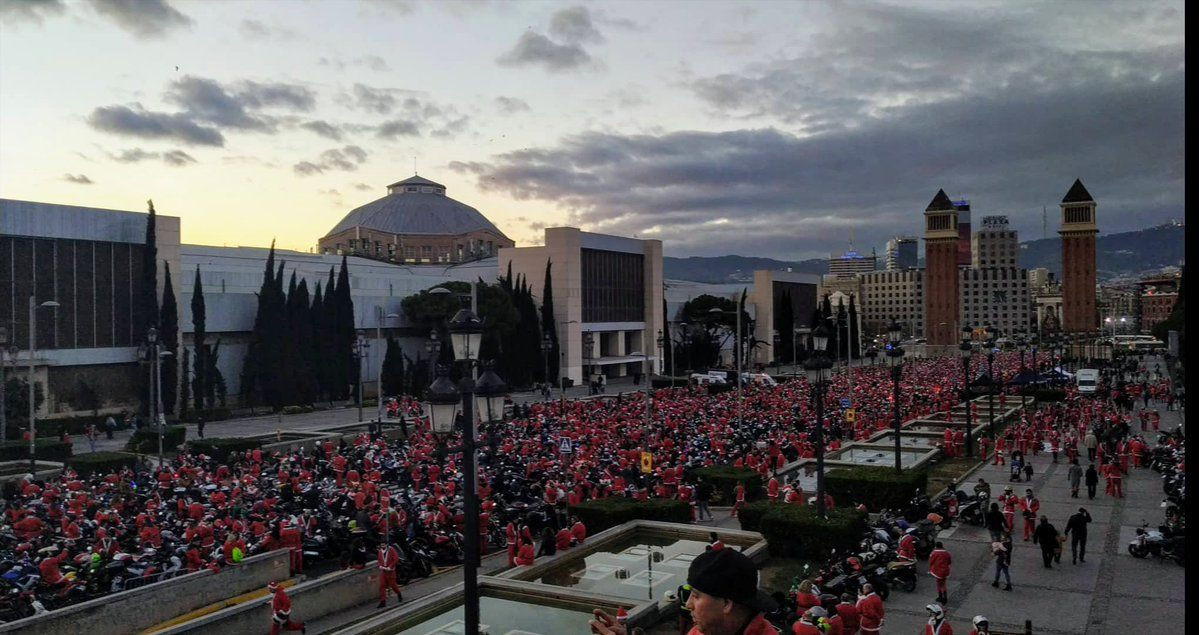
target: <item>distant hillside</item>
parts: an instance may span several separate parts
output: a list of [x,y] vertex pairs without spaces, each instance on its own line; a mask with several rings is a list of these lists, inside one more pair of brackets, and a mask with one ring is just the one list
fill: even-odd
[[[1185,226],[1168,224],[1142,230],[1099,236],[1097,243],[1098,277],[1103,281],[1119,278],[1134,277],[1143,272],[1153,271],[1169,266],[1177,266],[1185,260]],[[813,259],[791,262],[768,258],[727,255],[712,257],[663,258],[664,278],[709,283],[752,282],[753,271],[759,269],[784,270],[789,267],[796,272],[827,274],[827,259]],[[1061,270],[1059,237],[1021,242],[1020,265],[1027,268],[1047,268],[1060,278]]]

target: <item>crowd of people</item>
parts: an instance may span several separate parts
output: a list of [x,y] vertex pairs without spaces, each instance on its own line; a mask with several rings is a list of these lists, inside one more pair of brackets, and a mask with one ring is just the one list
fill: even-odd
[[[45,482],[29,476],[4,487],[0,561],[35,571],[39,579],[22,596],[45,607],[125,589],[131,577],[237,566],[246,556],[279,548],[291,549],[291,573],[305,571],[304,551],[314,549],[350,567],[375,559],[394,570],[409,544],[418,540],[435,554],[460,548],[464,524],[461,463],[455,440],[433,435],[416,400],[399,396],[396,409],[405,434],[395,442],[375,433],[286,452],[246,451],[220,459],[184,449],[160,468],[148,459],[131,469],[82,477],[69,468]],[[698,504],[702,518],[712,488],[689,477],[688,468],[733,464],[757,470],[767,479],[786,463],[815,454],[812,439],[816,416],[808,381],[800,379],[775,386],[747,386],[741,409],[734,391],[712,394],[698,386],[653,390],[650,424],[646,427],[644,393],[526,404],[510,421],[482,426],[479,442],[480,541],[484,547],[507,548],[512,566],[529,565],[535,560],[534,536],[542,536],[542,553],[584,541],[587,529],[568,513],[569,504],[610,496],[676,498]],[[1105,423],[1095,449],[1102,469],[1119,492],[1117,465],[1128,467],[1124,454],[1139,455],[1128,437],[1127,417],[1097,403],[1042,409],[994,442],[996,461],[1010,450],[1038,453],[1045,438],[1064,447],[1069,461],[1077,460],[1077,444],[1095,424]],[[866,366],[831,374],[823,422],[828,450],[891,426],[894,394],[886,367]],[[947,410],[960,401],[961,363],[956,358],[925,358],[905,363],[899,399],[904,420]],[[1009,379],[1021,369],[1016,353],[999,353],[994,360],[995,375]],[[772,494],[803,505],[795,484],[779,494],[776,480]],[[847,396],[858,415],[849,423],[839,405]],[[652,453],[652,474],[640,470],[641,452]],[[399,593],[393,576],[381,591],[381,604],[389,590]],[[559,452],[563,439],[571,442],[571,453]],[[1078,416],[1079,426],[1061,425]],[[393,558],[389,544],[400,548]]]

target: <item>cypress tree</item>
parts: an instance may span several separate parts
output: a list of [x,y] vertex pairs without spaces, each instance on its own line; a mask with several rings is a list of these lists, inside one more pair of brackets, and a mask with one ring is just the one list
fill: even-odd
[[190,379],[191,349],[183,346],[180,367],[185,374],[179,384],[179,417],[184,417],[188,411],[191,392],[190,387],[191,383]]
[[218,405],[223,408],[226,404],[226,388],[225,381],[218,366],[220,341],[219,337],[215,344],[206,348],[205,359],[208,364],[206,375],[209,379],[206,385],[207,394],[205,396],[206,401],[214,407]]
[[404,379],[404,355],[397,341],[389,335],[386,340],[386,350],[383,362],[380,383],[384,395],[392,396],[404,394],[405,390]]
[[[136,328],[134,341],[143,341],[151,327],[157,327],[159,322],[157,292],[156,212],[152,200],[147,200],[148,214],[146,223],[142,259],[142,273],[135,306],[133,310]],[[151,380],[148,373],[145,381],[140,383],[144,413],[149,417],[151,406]]]
[[316,401],[318,393],[318,385],[316,377],[316,359],[315,350],[306,344],[311,342],[314,336],[307,283],[305,279],[301,279],[294,293],[296,299],[289,298],[289,306],[293,307],[292,324],[293,324],[292,339],[287,348],[295,351],[297,370],[295,374],[295,393],[298,402],[309,406]]
[[334,292],[336,326],[333,341],[335,348],[332,352],[334,358],[340,361],[341,374],[339,378],[339,398],[344,399],[352,391],[356,395],[359,372],[359,365],[355,360],[353,354],[353,344],[356,339],[355,319],[348,270],[347,259],[344,255],[338,275],[336,288]]
[[551,345],[548,355],[548,376],[543,378],[543,381],[551,382],[559,376],[560,364],[559,343],[554,314],[552,278],[552,261],[547,259],[543,285],[541,313],[541,325],[542,333],[549,335]]
[[324,294],[322,290],[322,283],[318,280],[313,296],[309,312],[311,326],[312,338],[306,344],[311,352],[310,357],[312,361],[313,375],[316,391],[316,398],[326,399],[328,395],[328,371],[327,373],[324,339],[324,328]]
[[860,357],[860,337],[859,328],[857,322],[857,313],[855,303],[855,294],[850,294],[848,312],[848,320],[847,335],[849,338],[851,357],[856,358]]
[[206,381],[206,372],[207,364],[204,359],[204,354],[206,350],[206,310],[199,267],[197,266],[194,278],[191,302],[193,329],[193,346],[195,350],[194,370],[192,378],[192,392],[195,410],[203,410],[206,406],[203,402],[204,395],[207,394]]
[[[244,362],[241,384],[243,400],[249,406],[264,402],[265,396],[263,373],[266,365],[266,329],[270,323],[270,304],[272,300],[274,283],[275,259],[274,249],[275,243],[273,239],[264,268],[263,281],[257,294],[258,304],[251,339]],[[201,349],[197,346],[197,356]],[[197,363],[197,368],[202,367]]]
[[178,323],[178,310],[171,278],[169,263],[164,260],[164,285],[161,316],[161,328],[160,341],[165,351],[171,353],[163,361],[161,382],[163,407],[166,414],[174,414],[175,410],[177,391],[179,334]]

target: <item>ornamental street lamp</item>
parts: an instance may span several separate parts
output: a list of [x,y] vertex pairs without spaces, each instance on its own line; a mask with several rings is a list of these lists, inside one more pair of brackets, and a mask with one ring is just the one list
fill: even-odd
[[713,318],[732,312],[736,314],[736,328],[734,342],[735,370],[736,376],[738,430],[743,429],[742,369],[741,371],[742,343],[741,320],[741,305],[738,301],[736,311],[728,311],[714,307],[708,311]]
[[357,365],[357,396],[358,422],[363,422],[362,378],[362,360],[369,357],[369,352],[370,342],[364,338],[361,332],[357,333],[356,338],[352,345],[352,353]]
[[[892,319],[888,328],[888,341],[886,347],[886,353],[893,384],[893,418],[895,454],[895,468],[897,473],[902,473],[901,456],[901,432],[900,395],[900,383],[904,352],[900,345],[902,334],[902,324]],[[877,354],[872,350],[871,360]]]
[[7,441],[7,429],[6,408],[7,400],[5,384],[5,369],[8,345],[9,345],[9,336],[7,327],[0,325],[0,443]]
[[485,424],[503,418],[503,397],[507,387],[488,365],[484,365],[484,371],[477,384],[472,377],[471,366],[477,362],[483,330],[482,321],[469,309],[461,309],[450,321],[448,326],[455,359],[464,366],[462,378],[456,386],[448,377],[448,367],[438,366],[439,376],[428,389],[433,432],[444,439],[451,433],[458,412],[462,412],[462,458],[464,477],[463,490],[466,516],[465,527],[466,542],[463,566],[464,576],[464,606],[466,634],[477,635],[479,631],[479,596],[477,575],[479,564],[479,505],[476,481],[477,473],[475,454],[475,416],[476,408]]
[[781,343],[781,338],[778,330],[773,330],[772,337],[773,345],[772,354],[776,375],[778,374],[779,358],[779,350]]
[[385,360],[385,345],[382,339],[382,324],[384,319],[389,319],[400,318],[399,314],[393,313],[385,313],[381,306],[377,308],[376,340],[380,343],[381,350],[378,356],[377,393],[377,402],[378,432],[382,432],[384,413],[384,407],[383,403],[384,393],[382,380],[383,374],[383,367]]
[[[553,341],[550,332],[547,330],[543,332],[543,337],[541,338],[540,347],[543,354],[543,362],[544,366],[543,373],[544,380],[547,385],[549,384],[548,361],[549,354],[552,350],[553,346]],[[546,387],[546,393],[548,394],[550,388]]]
[[1024,378],[1024,382],[1020,385],[1021,407],[1022,412],[1026,410],[1026,390],[1028,383],[1026,374],[1025,359],[1025,352],[1029,346],[1029,337],[1023,329],[1017,336],[1016,341],[1020,354],[1020,373]]
[[966,450],[968,458],[973,456],[972,445],[972,431],[973,425],[972,414],[973,402],[970,381],[970,363],[973,351],[973,345],[968,335],[970,331],[969,326],[963,329],[963,337],[959,349],[963,364],[963,385],[962,396],[965,402],[966,410]]
[[429,373],[429,380],[432,384],[435,378],[435,370],[439,360],[440,343],[437,330],[435,328],[431,330],[429,338],[425,344],[425,348],[427,360],[427,365]]
[[815,402],[816,415],[815,428],[815,438],[817,469],[816,502],[818,516],[826,518],[824,475],[824,442],[823,438],[824,416],[824,402],[828,385],[825,372],[833,365],[825,352],[831,332],[824,324],[820,324],[812,333],[813,341],[813,353],[805,363],[805,368],[811,388],[812,397]]
[[[661,328],[657,332],[656,343],[659,362],[658,361],[659,370],[656,372],[661,372],[661,368],[666,342],[666,336]],[[671,361],[671,382],[672,388],[674,379],[673,358]]]
[[30,431],[29,446],[30,468],[31,473],[36,473],[35,452],[36,426],[35,376],[36,328],[36,309],[48,307],[55,308],[61,305],[55,301],[46,301],[38,304],[34,296],[30,294],[29,299],[29,388],[29,417]]
[[986,337],[985,344],[987,348],[988,374],[988,397],[989,427],[992,438],[994,438],[995,434],[994,403],[994,395],[997,384],[994,374],[993,367],[993,363],[996,351],[995,344],[998,333],[996,329],[988,324],[986,327]]

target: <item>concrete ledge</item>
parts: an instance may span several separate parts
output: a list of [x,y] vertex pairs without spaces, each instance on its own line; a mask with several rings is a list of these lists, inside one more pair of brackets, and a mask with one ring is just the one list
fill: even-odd
[[121,635],[149,628],[194,610],[236,595],[263,588],[272,580],[280,580],[289,577],[289,553],[286,548],[246,558],[239,566],[223,568],[219,573],[203,570],[119,593],[104,596],[85,602],[0,626],[0,632],[18,632],[39,635],[77,634],[82,635]]
[[[377,601],[378,591],[378,576],[377,563],[372,563],[363,569],[357,570],[353,569],[340,571],[293,586],[288,592],[294,603],[291,616],[293,621],[307,621],[342,611],[370,601]],[[183,633],[256,633],[268,631],[272,620],[269,596],[259,600],[255,600],[217,611],[208,615],[159,631],[158,635],[173,635]],[[130,632],[126,628],[120,632]]]

